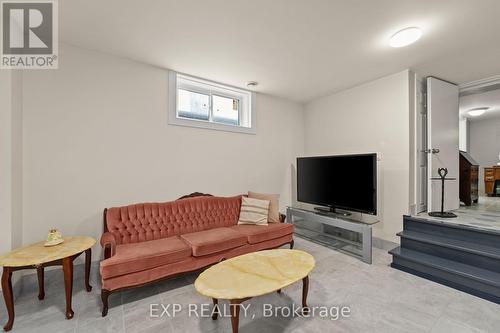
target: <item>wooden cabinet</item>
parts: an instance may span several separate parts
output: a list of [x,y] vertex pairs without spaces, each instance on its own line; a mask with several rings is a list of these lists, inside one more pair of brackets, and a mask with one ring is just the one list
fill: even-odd
[[484,170],[484,176],[485,190],[486,194],[491,195],[500,194],[496,191],[495,187],[497,182],[500,182],[500,166],[495,166],[493,167],[485,167]]
[[465,205],[469,206],[478,202],[478,194],[479,172],[479,166],[467,152],[460,151],[460,175],[459,179],[460,183],[460,201],[464,202]]

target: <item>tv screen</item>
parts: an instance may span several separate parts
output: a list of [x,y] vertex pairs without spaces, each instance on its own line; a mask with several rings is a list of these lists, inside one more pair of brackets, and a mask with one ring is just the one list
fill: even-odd
[[371,214],[376,215],[377,160],[376,154],[364,154],[360,155],[347,155],[312,157],[305,157],[297,158],[297,201],[319,205]]

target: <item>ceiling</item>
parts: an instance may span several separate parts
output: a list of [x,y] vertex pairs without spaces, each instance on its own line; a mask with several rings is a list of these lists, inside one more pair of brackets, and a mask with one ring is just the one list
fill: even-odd
[[[500,74],[500,42],[498,32],[500,28],[500,1],[496,0],[290,0],[164,0],[138,1],[134,0],[59,0],[60,38],[63,42],[107,53],[241,87],[251,80],[260,82],[256,90],[300,102],[306,102],[318,97],[409,68],[423,75],[433,75],[457,83],[463,83]],[[388,39],[395,32],[407,26],[417,26],[423,29],[423,37],[416,43],[405,48],[393,49],[388,46]]]
[[[500,117],[500,89],[460,97],[459,109],[461,115],[467,117],[470,121],[475,121],[494,118]],[[467,115],[467,111],[473,108],[477,108],[480,107],[490,107],[483,115],[475,117],[471,117]]]

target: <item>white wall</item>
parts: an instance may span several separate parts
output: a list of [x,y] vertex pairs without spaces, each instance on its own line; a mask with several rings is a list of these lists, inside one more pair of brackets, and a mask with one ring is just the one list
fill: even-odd
[[0,254],[11,250],[12,218],[11,204],[12,200],[11,186],[12,182],[12,148],[11,144],[12,140],[12,125],[11,121],[12,117],[11,99],[12,83],[12,75],[11,71],[4,70],[0,70],[0,159],[0,228],[1,232],[0,247]]
[[22,75],[20,71],[0,70],[0,77],[0,181],[0,223],[1,232],[0,245],[0,253],[8,251],[22,244],[22,236],[21,232],[22,228]]
[[23,131],[22,115],[23,109],[23,76],[21,71],[14,71],[12,75],[11,108],[11,152],[12,156],[11,163],[11,175],[12,179],[11,184],[11,211],[12,217],[11,244],[12,248],[16,248],[22,245],[23,230],[22,223],[23,219],[22,214],[23,195],[22,191],[23,187]]
[[459,121],[459,149],[462,151],[468,151],[468,146],[469,138],[468,140],[469,132],[468,134],[469,124],[469,120],[465,117],[460,116]]
[[402,215],[408,213],[409,203],[410,164],[409,160],[410,134],[409,130],[410,120],[409,71],[403,71],[344,91],[321,98],[306,105],[304,116],[305,128],[305,154],[310,155],[326,155],[377,152],[380,159],[378,163],[378,214],[377,219],[381,221],[374,229],[375,236],[391,241],[397,241],[396,233],[402,230]]
[[484,167],[490,167],[495,165],[499,162],[500,146],[500,118],[491,118],[493,119],[476,120],[470,121],[470,154],[480,166],[479,183],[479,193],[485,195],[484,178]]
[[[22,75],[20,71],[0,70],[0,185],[0,254],[7,252],[16,247],[22,245],[22,126]],[[14,275],[13,284],[18,280],[19,275]]]
[[[167,125],[168,77],[166,70],[66,45],[61,45],[59,70],[26,71],[24,78],[24,119],[23,228],[24,244],[43,239],[50,228],[57,228],[67,235],[88,235],[98,238],[102,232],[102,210],[106,207],[148,201],[169,201],[194,191],[200,191],[220,195],[236,195],[250,190],[281,194],[281,209],[291,202],[290,178],[291,166],[297,156],[303,154],[303,114],[301,105],[261,94],[257,94],[257,134],[253,135]],[[100,259],[98,253],[93,260]]]

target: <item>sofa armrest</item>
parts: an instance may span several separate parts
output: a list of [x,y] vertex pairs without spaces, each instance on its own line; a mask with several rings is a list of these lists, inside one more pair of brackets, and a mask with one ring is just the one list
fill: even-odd
[[116,246],[116,241],[115,237],[112,233],[108,232],[106,232],[101,236],[100,243],[101,245],[104,250],[104,259],[108,259],[109,258],[115,254]]
[[279,219],[281,223],[284,223],[286,219],[286,215],[280,213],[279,215]]

